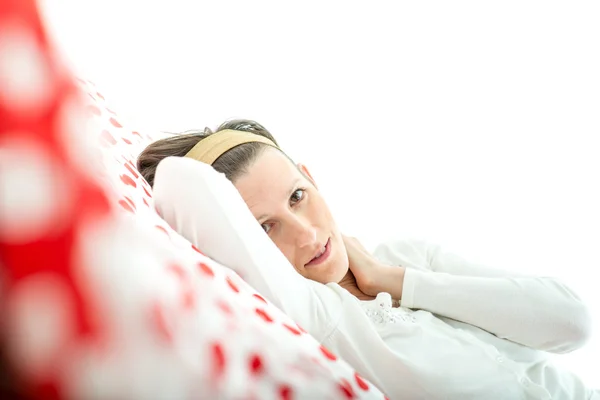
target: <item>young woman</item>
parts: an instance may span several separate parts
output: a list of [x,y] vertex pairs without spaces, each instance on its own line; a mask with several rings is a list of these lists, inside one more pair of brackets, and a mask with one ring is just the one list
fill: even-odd
[[210,165],[232,183],[256,221],[279,250],[295,271],[281,264],[252,272],[246,279],[321,342],[336,352],[392,398],[427,399],[600,399],[600,393],[586,388],[579,378],[550,363],[545,352],[566,353],[581,347],[590,335],[590,317],[587,309],[574,292],[555,279],[520,275],[475,265],[424,242],[399,241],[382,245],[371,256],[356,239],[342,236],[307,167],[292,162],[265,128],[253,121],[237,120],[224,123],[214,134],[209,130],[175,136],[152,143],[138,158],[138,169],[152,186],[159,162],[168,157],[157,176],[155,199],[162,216],[177,230],[193,242],[198,240],[195,225],[203,224],[198,205],[201,195],[194,186],[202,177],[204,167],[191,159]]

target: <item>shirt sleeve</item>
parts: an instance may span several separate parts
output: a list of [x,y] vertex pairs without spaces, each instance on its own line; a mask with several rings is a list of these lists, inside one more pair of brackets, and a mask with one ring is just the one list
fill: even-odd
[[298,273],[260,227],[232,183],[210,166],[191,159],[171,157],[162,161],[157,168],[153,191],[156,210],[171,227],[211,258],[236,272],[255,289],[319,340],[330,334],[338,322],[342,300],[336,292],[327,286],[306,279]]
[[589,311],[576,294],[564,284],[555,278],[527,276],[474,264],[437,246],[422,242],[396,242],[381,246],[377,250],[387,261],[406,266],[401,303],[404,307],[425,310],[449,318],[477,326],[499,337],[537,349],[558,353],[566,353],[581,347],[591,336],[591,320]]

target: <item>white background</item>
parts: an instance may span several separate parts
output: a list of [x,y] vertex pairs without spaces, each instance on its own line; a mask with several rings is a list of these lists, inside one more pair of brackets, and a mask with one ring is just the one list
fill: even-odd
[[175,131],[216,126],[230,118],[253,118],[267,127],[289,154],[309,167],[345,232],[360,238],[371,248],[383,239],[400,236],[424,238],[449,247],[469,259],[494,266],[559,276],[572,285],[593,308],[596,331],[588,347],[558,360],[593,385],[600,388],[600,372],[595,365],[600,353],[600,292],[599,286],[600,214],[600,3],[591,1],[564,2],[482,1],[409,2],[387,1],[220,1],[44,0],[43,5],[56,40],[72,67],[82,76],[93,80],[126,121],[148,129]]

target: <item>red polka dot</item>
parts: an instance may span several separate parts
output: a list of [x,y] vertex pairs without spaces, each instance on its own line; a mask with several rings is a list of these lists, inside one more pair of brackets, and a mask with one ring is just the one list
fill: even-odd
[[123,141],[124,142],[127,144],[131,145],[132,143],[129,139],[125,138],[121,138]]
[[295,335],[300,335],[302,334],[301,331],[287,324],[283,323],[283,326],[288,330]]
[[142,136],[139,132],[133,131],[132,130],[132,135],[136,135],[140,137],[141,139],[142,137]]
[[106,107],[104,108],[110,113],[114,115],[116,115],[116,113],[112,110]]
[[168,266],[167,270],[173,273],[177,276],[178,279],[183,280],[184,280],[186,274],[184,269],[178,264],[172,264]]
[[131,198],[127,196],[124,196],[124,198],[134,209],[136,208],[135,204]]
[[218,300],[216,303],[217,307],[226,314],[229,315],[233,315],[233,310],[230,305],[222,300]]
[[239,293],[240,290],[239,289],[233,282],[229,276],[228,278],[227,276],[226,281],[229,286],[234,292]]
[[121,180],[124,184],[134,187],[137,187],[137,185],[135,181],[128,175],[123,174],[119,176]]
[[198,268],[205,274],[211,277],[214,277],[214,271],[206,264],[202,262],[201,262],[199,263],[198,264]]
[[151,207],[150,206],[145,198],[144,197],[143,202],[147,207]]
[[150,199],[152,196],[149,192],[145,187],[142,187],[147,197],[148,196]]
[[189,277],[185,269],[178,264],[172,264],[168,266],[167,270],[173,273],[185,288],[181,296],[181,302],[183,309],[188,310],[193,309],[196,303],[196,296],[194,291],[189,280]]
[[120,205],[126,210],[133,213],[135,212],[134,208],[126,201],[122,199],[123,200],[120,200],[118,204]]
[[182,296],[182,305],[183,309],[188,310],[188,311],[194,309],[194,308],[196,304],[196,292],[190,289],[185,291]]
[[111,135],[109,131],[105,130],[103,130],[100,135],[100,138],[102,142],[106,144],[115,145],[117,142],[113,136]]
[[266,322],[270,323],[273,322],[273,318],[265,311],[261,309],[257,308],[258,309],[255,309],[256,314],[260,317]]
[[347,380],[342,378],[338,386],[340,390],[347,400],[348,399],[354,399],[355,395],[351,385]]
[[194,245],[191,246],[194,251],[200,254],[205,255]]
[[278,390],[279,394],[279,398],[282,400],[291,400],[293,397],[293,392],[291,387],[287,385],[281,385]]
[[255,293],[254,295],[253,293],[253,297],[254,297],[259,300],[266,304],[267,304],[267,301],[260,295]]
[[101,115],[101,111],[98,107],[93,105],[90,105],[86,107],[86,110],[89,114],[99,116]]
[[109,121],[113,126],[118,128],[122,128],[122,126],[115,118],[111,117],[109,120]]
[[336,361],[337,359],[336,355],[332,353],[326,348],[322,345],[320,345],[320,349],[323,355],[327,358],[332,361]]
[[251,374],[254,375],[258,375],[264,372],[264,365],[262,359],[259,355],[255,354],[253,354],[250,358],[249,366]]
[[226,359],[225,354],[223,348],[220,343],[216,343],[211,346],[211,350],[213,362],[213,372],[218,376],[222,376],[225,370],[226,364]]
[[100,93],[98,92],[96,92],[96,96],[102,99],[103,100],[105,100],[104,96]]
[[359,387],[361,389],[366,391],[369,390],[369,386],[368,385],[362,377],[356,372],[355,372],[354,376],[357,384]]
[[152,324],[155,330],[158,334],[160,338],[167,342],[172,342],[172,332],[166,321],[164,311],[162,307],[158,303],[154,303],[151,308],[151,316]]
[[155,228],[166,234],[168,237],[169,235],[168,230],[165,228],[159,225],[155,225]]
[[135,179],[139,178],[139,176],[135,168],[132,164],[131,161],[127,161],[124,165],[133,176]]

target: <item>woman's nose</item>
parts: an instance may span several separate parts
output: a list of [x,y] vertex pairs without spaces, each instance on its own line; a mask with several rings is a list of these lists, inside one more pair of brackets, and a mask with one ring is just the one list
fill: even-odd
[[296,223],[296,231],[294,236],[296,237],[296,243],[298,247],[312,246],[316,242],[317,238],[317,232],[310,222],[305,220],[299,219]]

